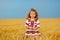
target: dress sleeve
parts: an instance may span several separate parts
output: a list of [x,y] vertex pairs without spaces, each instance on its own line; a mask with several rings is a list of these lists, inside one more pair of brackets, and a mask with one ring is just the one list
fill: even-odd
[[40,27],[40,23],[39,20],[37,20],[36,25],[38,27]]
[[26,26],[28,27],[30,23],[29,23],[27,19],[25,25]]

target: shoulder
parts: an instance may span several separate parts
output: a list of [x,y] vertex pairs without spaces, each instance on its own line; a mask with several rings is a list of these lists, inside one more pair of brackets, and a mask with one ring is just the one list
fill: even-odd
[[38,19],[37,18],[34,19],[37,23]]
[[39,22],[39,19],[35,18],[35,21],[38,22]]
[[36,20],[36,22],[39,22],[39,20]]
[[30,18],[28,18],[27,17],[26,22],[28,22],[32,19]]

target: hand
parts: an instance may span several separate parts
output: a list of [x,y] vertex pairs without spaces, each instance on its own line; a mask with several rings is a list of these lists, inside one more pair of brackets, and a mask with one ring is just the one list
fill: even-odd
[[32,29],[32,27],[28,27],[31,29]]
[[35,28],[35,25],[33,25],[33,28]]

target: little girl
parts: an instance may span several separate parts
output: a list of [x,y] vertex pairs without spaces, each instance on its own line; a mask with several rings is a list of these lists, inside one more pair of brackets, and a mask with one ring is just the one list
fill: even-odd
[[39,36],[40,34],[38,31],[39,26],[40,27],[39,19],[38,21],[38,15],[36,10],[32,8],[28,14],[26,22],[26,25],[25,25],[27,29],[26,34],[26,36]]

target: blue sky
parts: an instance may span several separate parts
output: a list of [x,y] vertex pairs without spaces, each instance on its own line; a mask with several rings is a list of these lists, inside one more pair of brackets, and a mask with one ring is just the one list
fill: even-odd
[[38,12],[40,18],[60,18],[60,0],[0,0],[0,18],[25,18],[28,13],[28,12],[31,8],[35,8]]

